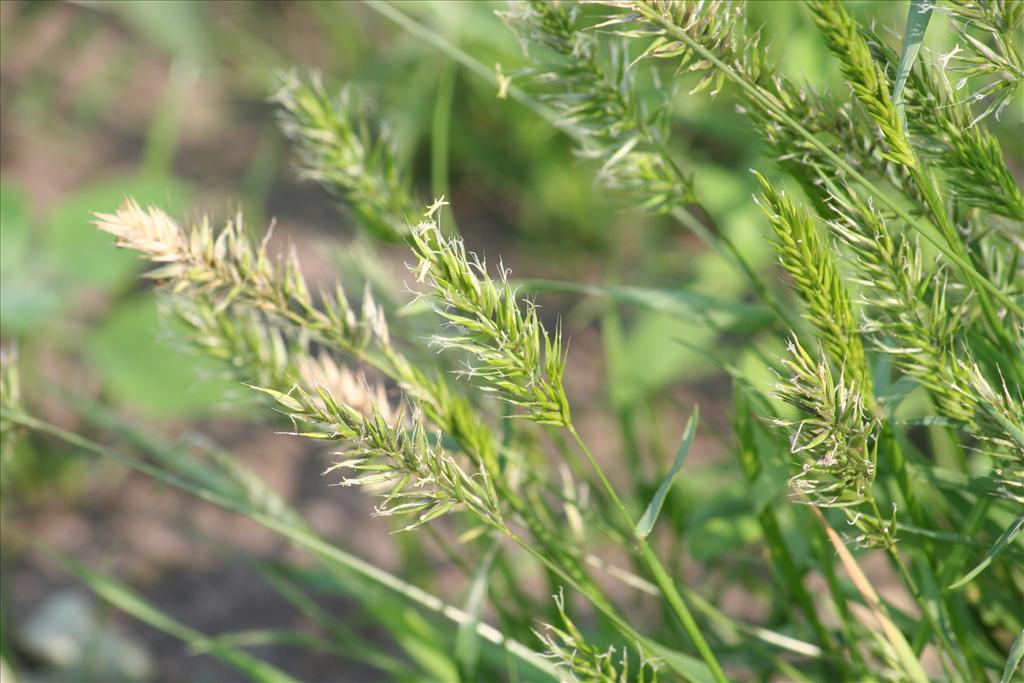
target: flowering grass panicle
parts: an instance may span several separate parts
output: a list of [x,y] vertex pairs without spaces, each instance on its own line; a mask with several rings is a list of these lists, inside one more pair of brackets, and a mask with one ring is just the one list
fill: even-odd
[[694,201],[692,183],[666,152],[668,131],[665,125],[669,97],[653,100],[639,96],[635,70],[622,43],[614,43],[607,51],[607,59],[602,59],[598,33],[583,26],[580,7],[536,0],[523,2],[511,2],[500,16],[520,40],[533,66],[517,74],[536,86],[542,101],[554,109],[563,127],[581,143],[581,156],[601,161],[597,179],[601,185],[625,196],[628,200],[646,210],[667,211]]
[[174,295],[173,307],[191,330],[193,345],[239,371],[239,379],[287,391],[299,370],[297,364],[307,355],[311,340],[348,355],[392,379],[435,425],[454,438],[472,458],[494,467],[494,436],[475,409],[440,376],[422,369],[392,344],[384,312],[366,288],[358,316],[353,310],[340,284],[317,300],[311,296],[294,252],[283,262],[268,257],[266,240],[256,248],[241,230],[240,219],[228,224],[219,234],[214,232],[206,221],[187,231],[157,208],[142,209],[129,199],[115,214],[98,214],[97,228],[115,235],[119,245],[140,251],[144,257],[162,265],[146,276],[163,281]]
[[1008,386],[998,365],[991,370],[1000,377],[1001,390],[996,390],[965,346],[966,338],[961,334],[971,298],[950,290],[956,288],[942,264],[926,269],[920,248],[901,236],[893,237],[882,213],[856,199],[835,197],[836,214],[841,217],[830,222],[831,229],[847,246],[854,257],[849,262],[856,272],[854,280],[862,286],[861,295],[865,311],[864,330],[879,351],[891,355],[899,368],[913,377],[931,393],[942,416],[963,426],[974,435],[1018,453],[1024,445],[1023,414],[1019,409],[1020,400]]
[[874,447],[878,436],[879,424],[865,404],[863,390],[842,373],[836,378],[825,361],[817,361],[794,339],[787,344],[791,357],[782,362],[791,374],[775,385],[775,396],[802,412],[805,416],[798,420],[774,419],[774,424],[785,429],[789,435],[791,452],[804,458],[800,472],[791,481],[795,492],[806,496],[813,504],[824,507],[844,507],[855,506],[871,498],[871,487],[876,474],[875,453]]
[[564,595],[560,593],[552,597],[557,605],[561,626],[544,623],[542,629],[533,631],[545,646],[545,656],[557,664],[560,676],[559,680],[565,683],[624,683],[628,681],[638,683],[658,683],[661,665],[659,661],[639,656],[639,665],[631,669],[627,648],[621,648],[621,656],[616,657],[616,649],[613,645],[605,649],[598,648],[588,642],[583,634],[573,622],[566,612]]
[[804,316],[814,326],[824,347],[837,367],[842,367],[852,380],[865,391],[870,392],[871,382],[862,344],[847,292],[832,256],[832,250],[827,249],[809,213],[797,205],[783,192],[776,192],[764,176],[755,174],[762,188],[761,198],[757,200],[776,236],[775,248],[782,266],[790,275],[795,289],[808,308]]
[[917,160],[890,94],[891,86],[888,79],[873,58],[867,43],[861,35],[856,24],[843,5],[835,0],[811,0],[808,4],[815,22],[819,28],[830,50],[840,61],[842,71],[857,98],[864,106],[877,125],[888,147],[883,153],[885,157],[911,168],[917,167]]
[[437,335],[433,341],[442,348],[463,350],[475,358],[462,374],[477,380],[482,389],[492,392],[523,410],[527,418],[543,424],[564,425],[569,424],[569,404],[563,386],[565,361],[560,332],[549,335],[539,320],[536,305],[530,300],[520,301],[504,270],[495,280],[488,274],[485,262],[467,253],[461,238],[444,237],[434,217],[443,204],[442,200],[431,206],[424,218],[411,232],[408,241],[418,261],[410,267],[417,279],[431,286],[430,298],[436,312],[458,330],[457,335]]
[[[903,93],[909,129],[914,136],[918,151],[945,173],[945,179],[960,202],[1019,222],[1024,219],[1024,195],[1019,184],[1007,167],[1002,150],[996,137],[984,125],[976,125],[968,102],[960,101],[934,65],[923,59],[918,61],[910,71]],[[876,61],[888,71],[895,70],[900,56],[876,31],[861,28]]]
[[351,88],[343,89],[335,98],[329,95],[319,75],[314,74],[306,83],[293,74],[283,73],[278,76],[279,88],[271,100],[280,107],[279,121],[281,130],[296,145],[300,176],[320,183],[344,201],[365,228],[377,237],[391,241],[401,241],[416,210],[407,179],[398,161],[397,143],[390,129],[384,124],[373,124],[367,114],[367,103],[360,100]]
[[266,251],[270,232],[259,246],[254,246],[245,233],[240,215],[216,233],[207,218],[185,230],[163,211],[153,207],[144,210],[133,200],[128,198],[114,214],[97,214],[96,227],[117,237],[118,246],[139,251],[143,257],[160,265],[146,274],[150,279],[169,282],[169,289],[176,294],[202,298],[211,303],[216,311],[223,310],[237,302],[253,306],[346,351],[356,352],[367,344],[372,334],[380,335],[384,322],[382,313],[367,292],[361,314],[357,316],[339,284],[332,293],[322,293],[319,303],[313,300],[294,250],[285,258],[272,259]]
[[502,527],[497,495],[488,478],[482,471],[471,476],[442,448],[440,434],[430,435],[420,414],[416,412],[409,414],[403,409],[393,413],[386,402],[380,403],[381,390],[369,388],[364,379],[347,378],[338,383],[339,374],[329,377],[331,364],[322,364],[310,373],[328,379],[350,393],[348,397],[336,397],[325,384],[315,384],[309,389],[297,385],[288,393],[265,388],[256,388],[275,399],[295,425],[297,435],[317,439],[344,442],[348,447],[336,453],[341,459],[324,473],[350,469],[356,476],[343,478],[339,483],[344,486],[361,486],[385,490],[383,502],[376,507],[379,515],[411,515],[414,519],[404,528],[410,531],[462,505],[478,518],[495,527]]
[[221,362],[228,376],[251,384],[287,388],[295,375],[295,359],[308,353],[308,340],[304,334],[272,324],[258,309],[237,307],[231,310],[218,310],[207,301],[179,297],[172,302],[174,312],[186,329],[186,340],[196,352]]
[[[1016,667],[1021,617],[1004,606],[1021,602],[1021,553],[1013,543],[1024,525],[1024,367],[1022,193],[985,118],[1014,90],[1020,3],[967,1],[945,5],[961,47],[935,67],[922,58],[911,69],[901,95],[889,93],[899,69],[898,39],[860,24],[840,1],[814,0],[792,7],[815,25],[854,98],[802,85],[765,57],[774,26],[750,29],[751,3],[710,0],[603,0],[601,17],[586,3],[511,2],[501,17],[519,37],[531,66],[498,86],[571,137],[596,164],[599,185],[628,194],[631,205],[661,211],[700,237],[749,285],[725,305],[756,295],[771,309],[773,330],[796,330],[773,392],[763,390],[739,361],[753,351],[772,364],[771,332],[708,329],[715,357],[734,376],[738,466],[727,486],[743,497],[742,526],[762,533],[728,553],[759,549],[742,590],[772,597],[767,619],[751,619],[701,599],[675,565],[658,557],[664,547],[686,554],[686,527],[721,510],[717,490],[684,505],[674,479],[692,477],[685,494],[699,490],[705,473],[684,463],[688,449],[703,449],[693,417],[672,464],[655,458],[663,394],[616,412],[633,477],[601,463],[571,420],[560,326],[548,333],[536,304],[519,296],[500,262],[495,270],[439,225],[437,201],[416,226],[406,163],[386,126],[374,124],[351,89],[332,98],[318,78],[283,77],[276,97],[282,129],[298,150],[300,172],[336,193],[372,237],[408,244],[426,315],[388,317],[372,295],[350,303],[342,290],[311,294],[294,255],[276,259],[246,237],[239,218],[216,230],[207,219],[183,228],[164,213],[129,202],[97,224],[150,261],[195,347],[274,400],[299,434],[336,447],[335,483],[380,493],[378,511],[409,530],[448,514],[460,543],[449,543],[443,528],[430,536],[467,578],[467,608],[459,611],[428,594],[426,572],[410,587],[336,551],[330,557],[459,623],[451,670],[467,681],[527,677],[476,653],[473,631],[498,645],[529,634],[537,612],[550,608],[552,626],[537,629],[547,653],[527,653],[548,675],[570,681],[654,680],[662,667],[683,679],[772,678],[838,680],[993,680]],[[706,113],[752,123],[778,170],[805,191],[804,204],[758,174],[763,223],[799,302],[786,301],[769,263],[749,262],[730,240],[739,226],[733,212],[698,203],[672,127],[702,123]],[[837,529],[857,528],[853,542],[881,548],[921,616],[916,621],[882,603]],[[471,52],[384,0],[367,0],[370,8],[458,60],[469,78],[491,73]],[[646,617],[641,628],[608,585],[611,580],[660,599],[662,619]],[[572,590],[600,615],[602,630],[586,633],[569,618],[564,599],[537,601],[561,586]],[[739,108],[680,105],[676,90],[712,97],[729,86]],[[504,420],[470,385],[512,404],[506,411],[557,430]],[[435,104],[435,133],[454,119],[446,115],[452,81],[442,79]],[[963,99],[943,75],[959,69],[965,84],[986,93],[980,105]],[[814,507],[781,508],[773,502],[786,475],[793,499]],[[612,546],[633,562],[631,571],[594,559]],[[641,656],[598,645],[611,629]],[[625,339],[644,329],[628,311],[621,319]],[[388,621],[401,648],[421,642]],[[706,271],[683,262],[666,266],[673,276]],[[723,554],[701,548],[711,577]],[[609,346],[609,363],[634,349],[633,343]],[[3,419],[18,422],[4,384]],[[808,593],[807,574],[823,577],[824,590]],[[411,553],[427,550],[420,535],[406,537]],[[556,466],[571,472],[562,491],[554,481]],[[575,486],[600,493],[582,505]],[[661,236],[634,240],[645,247],[665,244]],[[717,120],[706,135],[735,127]],[[503,632],[485,623],[493,611]],[[429,344],[454,353],[429,354]]]
[[971,127],[992,113],[997,117],[1010,102],[1020,84],[1024,82],[1024,64],[1018,44],[1021,26],[1024,21],[1024,4],[1013,0],[959,0],[951,3],[936,3],[936,8],[950,20],[959,40],[953,50],[941,57],[941,64],[958,78],[954,88],[958,92],[971,82],[978,84],[977,90],[964,99],[970,102],[987,102],[981,112],[970,123]]

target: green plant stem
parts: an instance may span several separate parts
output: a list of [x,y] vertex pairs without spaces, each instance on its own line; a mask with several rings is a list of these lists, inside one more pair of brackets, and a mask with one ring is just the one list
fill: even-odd
[[[970,262],[970,255],[951,220],[937,189],[934,177],[917,161],[917,167],[910,170],[935,221],[950,247],[966,262]],[[1009,362],[1008,367],[1020,385],[1024,386],[1024,364],[1014,361],[1020,357],[1021,351],[1015,348],[1004,326],[1000,320],[986,291],[977,290],[978,298],[985,320],[997,343],[1003,350]]]
[[[912,596],[925,616],[925,621],[930,624],[957,670],[958,676],[968,678],[966,663],[962,660],[963,654],[956,648],[946,632],[939,623],[940,616],[936,615],[932,607],[926,599],[892,541],[888,541],[885,546],[887,552]],[[874,499],[870,499],[870,505],[874,515],[880,522],[883,518]],[[921,653],[912,647],[913,654],[918,657]],[[942,610],[941,606],[936,605],[936,609]]]
[[602,469],[576,430],[573,424],[569,422],[567,429],[576,442],[593,470],[606,494],[618,512],[640,551],[640,556],[673,613],[679,620],[718,683],[726,683],[727,679],[719,663],[678,591],[672,578],[664,568],[646,539],[635,532],[635,523]]
[[[738,269],[740,273],[750,284],[758,296],[775,311],[790,329],[797,329],[796,318],[784,308],[779,300],[759,277],[732,241],[720,232],[716,235],[690,210],[676,206],[669,213],[676,221],[691,231]],[[475,75],[497,86],[498,80],[495,72],[467,53],[383,0],[363,0],[364,4],[462,65]],[[576,129],[561,122],[556,112],[530,96],[519,87],[509,83],[506,91],[509,97],[523,105],[580,144],[584,143],[584,138]],[[683,173],[662,143],[656,143],[659,152],[678,179],[684,178]],[[652,141],[654,136],[646,135]]]
[[[556,564],[549,558],[516,534],[511,529],[505,528],[504,533],[530,555],[565,581],[571,587],[582,595],[624,635],[640,645],[647,655],[661,657],[666,649],[640,633],[627,622],[618,613],[603,596],[599,596],[577,582],[562,568]],[[675,666],[671,659],[667,659],[665,664],[681,675],[687,676],[687,672]],[[720,683],[728,683],[723,676]]]
[[[965,546],[956,546],[945,558],[938,568],[938,590],[944,594],[948,593],[947,587],[963,564],[968,555],[969,548]],[[971,539],[980,529],[987,515],[993,500],[991,496],[981,495],[963,523],[962,535]],[[912,646],[917,653],[923,648],[935,626],[928,622],[921,622],[912,639]]]
[[1024,318],[1024,308],[1013,301],[1011,297],[977,272],[972,265],[948,246],[943,238],[935,236],[933,227],[914,218],[891,197],[866,178],[829,147],[788,114],[784,107],[763,91],[743,78],[707,48],[662,16],[661,12],[643,0],[639,0],[635,5],[641,16],[658,25],[675,39],[681,42],[712,64],[727,78],[739,86],[750,98],[808,141],[840,170],[851,177],[874,197],[922,235],[958,267],[973,284],[976,290],[985,289],[1017,316]]
[[[943,647],[957,671],[957,675],[967,681],[966,666],[960,658],[963,654],[958,652],[938,622],[938,619],[927,603],[916,581],[910,573],[908,568],[900,556],[894,545],[890,544],[887,550],[905,585],[909,590],[925,616],[925,620],[939,637]],[[949,678],[954,678],[943,660],[943,667]],[[914,653],[920,656],[920,652],[915,649]]]
[[[0,406],[0,416],[34,431],[50,435],[78,448],[109,458],[162,482],[180,489],[200,499],[245,516],[291,540],[322,558],[340,564],[375,583],[400,595],[423,608],[441,615],[460,625],[473,620],[472,616],[429,593],[365,561],[338,548],[291,522],[273,516],[228,496],[193,483],[137,459],[122,454],[84,437],[24,413]],[[488,624],[479,621],[475,627],[478,635],[535,667],[557,678],[557,672],[549,662],[521,643],[508,638]]]

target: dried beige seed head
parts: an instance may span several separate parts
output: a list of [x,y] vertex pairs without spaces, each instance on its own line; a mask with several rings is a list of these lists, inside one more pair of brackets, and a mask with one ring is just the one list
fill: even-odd
[[180,227],[169,215],[154,207],[144,209],[132,198],[124,201],[114,214],[97,214],[95,224],[97,228],[116,237],[118,247],[133,249],[144,254],[148,260],[160,262],[173,262],[185,259],[188,252],[187,241]]

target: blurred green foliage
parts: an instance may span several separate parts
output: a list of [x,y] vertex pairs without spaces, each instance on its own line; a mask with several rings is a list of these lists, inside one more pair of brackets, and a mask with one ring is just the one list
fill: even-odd
[[[110,238],[90,226],[93,210],[112,210],[127,196],[159,205],[180,218],[196,216],[195,206],[225,217],[241,205],[258,233],[271,218],[302,247],[330,242],[339,253],[327,260],[352,264],[347,255],[367,248],[325,192],[293,181],[287,152],[267,103],[275,69],[318,69],[333,88],[352,83],[374,114],[393,123],[422,202],[443,193],[456,198],[454,218],[472,249],[501,255],[522,276],[681,289],[733,301],[747,288],[735,271],[666,218],[621,210],[595,186],[593,163],[576,157],[570,141],[519,103],[498,99],[496,88],[359,3],[154,2],[4,3],[0,36],[4,80],[3,131],[4,152],[0,190],[0,338],[19,345],[27,390],[67,379],[111,405],[156,425],[206,417],[233,408],[238,389],[217,378],[215,368],[180,347],[147,286],[136,284],[141,262],[132,254],[110,249]],[[606,352],[604,385],[633,451],[665,452],[655,414],[676,401],[679,385],[699,392],[704,382],[723,381],[717,361],[693,349],[714,346],[750,378],[771,379],[760,360],[713,326],[690,322],[668,313],[584,299],[566,314],[571,333],[599,319]],[[764,147],[728,112],[737,104],[729,98],[687,97],[692,81],[683,74],[673,94],[675,153],[716,222],[758,270],[769,270],[773,261],[761,214],[750,198],[758,185],[747,169],[763,165]],[[699,561],[733,555],[758,536],[756,515],[785,491],[785,468],[762,470],[751,501],[740,486],[716,499],[683,495],[667,500],[665,517],[685,533],[690,554]],[[513,72],[524,63],[518,44],[494,14],[502,2],[398,2],[397,6],[482,63]],[[836,65],[798,2],[751,2],[751,13],[769,34],[794,37],[772,48],[788,75],[814,88],[845,92]],[[420,666],[440,679],[456,677],[447,642],[428,647],[430,623],[406,623],[394,632],[418,634],[409,647]],[[857,15],[901,32],[906,4],[877,0],[849,4]],[[1018,174],[1024,164],[1024,148],[1010,120],[989,122]],[[727,464],[698,469],[681,488],[697,492],[719,478]],[[945,28],[933,21],[925,49],[947,48]],[[790,528],[788,540],[800,548],[800,528]],[[45,475],[32,480],[43,487],[54,463],[46,460]],[[408,608],[390,619],[421,619]],[[80,370],[71,378],[60,374],[67,363]]]

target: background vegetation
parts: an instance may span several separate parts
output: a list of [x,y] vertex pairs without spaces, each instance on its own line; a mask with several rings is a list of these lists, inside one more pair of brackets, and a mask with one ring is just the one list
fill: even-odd
[[[160,312],[161,300],[139,276],[147,264],[92,227],[93,212],[113,212],[127,196],[186,220],[210,213],[218,225],[240,210],[256,243],[273,221],[272,253],[293,244],[312,287],[330,287],[339,276],[351,294],[368,287],[412,341],[436,332],[424,306],[403,309],[409,249],[377,238],[389,230],[294,171],[311,163],[278,124],[281,84],[316,69],[331,96],[345,86],[366,121],[390,124],[398,166],[410,181],[412,221],[432,197],[447,196],[440,223],[537,294],[539,320],[569,343],[565,383],[575,425],[637,517],[665,479],[691,415],[698,426],[681,474],[669,488],[652,541],[731,676],[747,678],[848,677],[889,669],[884,646],[865,645],[863,655],[886,666],[867,666],[840,645],[880,630],[858,611],[871,603],[843,567],[812,510],[787,498],[794,463],[754,392],[771,393],[791,328],[805,326],[772,240],[791,209],[770,188],[804,199],[796,182],[783,180],[779,153],[737,108],[750,106],[734,86],[690,95],[703,74],[637,68],[639,97],[663,109],[672,154],[691,178],[698,232],[712,232],[711,246],[669,210],[693,204],[641,188],[656,210],[638,210],[634,194],[607,191],[597,177],[615,169],[577,153],[579,141],[517,99],[515,87],[558,110],[528,73],[530,58],[498,15],[505,3],[219,3],[4,3],[0,6],[2,217],[0,320],[5,349],[17,348],[17,403],[48,426],[34,430],[5,421],[1,513],[3,517],[2,658],[20,680],[188,679],[439,680],[543,677],[536,667],[491,644],[478,619],[501,626],[533,650],[543,649],[529,629],[563,622],[551,595],[565,586],[567,611],[598,650],[636,646],[529,555],[444,517],[412,533],[390,533],[405,523],[373,516],[375,500],[358,490],[329,488],[320,473],[332,460],[325,450],[278,433],[289,425],[217,362],[186,344],[187,326]],[[917,390],[901,406],[902,434],[919,454],[911,483],[948,475],[959,488],[929,520],[928,496],[902,527],[927,526],[933,536],[914,540],[914,558],[956,556],[947,584],[981,561],[1020,513],[1003,501],[969,517],[992,463],[933,416],[928,392]],[[984,583],[967,586],[950,603],[957,638],[978,644],[961,670],[944,659],[942,643],[924,648],[923,665],[929,676],[999,672],[1022,626],[1020,537],[1010,538]],[[587,559],[601,591],[637,624],[697,660],[698,654],[647,581],[615,569],[631,567],[627,550],[601,538],[587,510],[610,510],[598,489],[580,488],[585,501],[556,521],[563,534],[594,537]],[[803,3],[767,2],[746,5],[750,26],[762,26],[767,57],[786,79],[849,100],[841,67]],[[842,513],[828,512],[899,628],[910,635],[926,614],[884,549],[858,547]],[[1024,106],[1019,88],[999,117],[985,118],[1019,187],[1024,158],[1020,137]],[[899,50],[906,20],[906,3],[856,2],[848,10]],[[508,431],[539,452],[559,453],[559,437],[517,423]],[[941,16],[931,22],[922,59],[947,52],[956,38]],[[83,582],[115,609],[55,601]],[[946,604],[946,589],[922,583],[921,561],[909,562],[927,604]],[[770,290],[766,300],[735,265],[736,253]],[[986,194],[984,177],[967,179],[957,192]],[[575,122],[599,127],[608,101]],[[825,594],[830,604],[819,622],[807,612]],[[552,465],[548,486],[561,492],[563,471]],[[513,96],[504,99],[498,73],[512,76]],[[587,24],[611,10],[587,7]],[[797,419],[778,402],[779,420]],[[1021,299],[1011,276],[1004,291]]]

